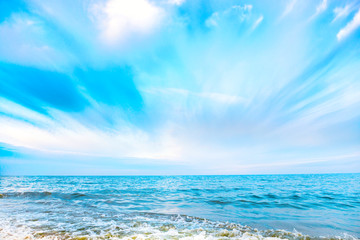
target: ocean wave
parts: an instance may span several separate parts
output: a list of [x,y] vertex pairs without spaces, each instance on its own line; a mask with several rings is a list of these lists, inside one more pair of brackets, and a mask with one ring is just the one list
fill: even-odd
[[[350,182],[359,182],[360,175],[348,175],[335,178],[333,175],[324,175],[321,183],[312,176],[295,175],[290,177],[284,176],[194,176],[172,177],[0,177],[0,239],[73,239],[77,238],[92,239],[124,239],[128,238],[177,239],[238,239],[247,238],[256,240],[264,238],[299,239],[309,240],[323,235],[329,239],[355,239],[343,234],[345,232],[359,238],[359,215],[360,211],[359,186]],[[229,221],[258,227],[259,231],[230,223],[218,222],[181,215],[160,215],[165,214],[183,214],[202,217],[216,221]],[[283,229],[291,231],[295,228],[303,233],[298,236],[296,232],[289,232],[264,229]],[[337,186],[348,186],[341,189]]]
[[123,218],[121,222],[112,221],[110,224],[104,224],[100,221],[95,225],[84,227],[75,227],[67,229],[45,227],[41,228],[38,224],[36,227],[31,227],[25,224],[21,224],[12,222],[0,222],[0,239],[15,240],[25,239],[62,240],[68,239],[79,240],[117,239],[132,240],[151,240],[155,239],[160,240],[170,239],[175,240],[224,240],[228,239],[249,240],[278,240],[282,239],[295,240],[360,240],[350,235],[344,234],[342,236],[320,237],[313,237],[302,234],[294,230],[293,232],[282,230],[275,230],[271,229],[265,230],[260,230],[234,223],[212,221],[202,218],[193,217],[185,215],[171,215],[151,213],[145,213],[135,216],[128,216]]
[[0,194],[0,198],[36,198],[34,199],[41,198],[51,198],[70,199],[75,199],[83,197],[89,197],[91,196],[86,194],[80,193],[63,193],[53,192],[44,191],[40,192],[14,192],[2,193]]
[[[351,199],[345,202],[334,201],[334,198],[329,196],[313,196],[314,199],[306,201],[304,197],[296,194],[288,195],[278,195],[269,193],[262,195],[251,194],[247,196],[242,196],[219,198],[212,198],[207,195],[194,198],[187,198],[187,201],[200,201],[213,205],[231,205],[235,207],[239,207],[244,209],[261,208],[285,208],[302,210],[311,209],[318,209],[322,208],[331,209],[348,209],[360,207],[360,202],[356,200]],[[148,189],[144,192],[131,190],[132,191],[118,190],[103,190],[90,193],[91,192],[84,192],[32,191],[17,191],[0,193],[0,199],[10,198],[17,198],[32,199],[36,200],[41,199],[81,200],[86,200],[90,199],[98,201],[104,201],[109,204],[126,205],[126,202],[122,202],[125,197],[130,201],[137,204],[143,204],[147,202],[152,203],[158,203],[163,201],[164,199],[169,200],[169,196],[164,193],[160,193],[153,195]],[[181,199],[174,192],[171,202],[182,202],[185,198]]]

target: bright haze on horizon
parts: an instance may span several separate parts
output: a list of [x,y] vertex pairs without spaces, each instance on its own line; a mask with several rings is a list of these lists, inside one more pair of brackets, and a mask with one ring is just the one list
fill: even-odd
[[257,1],[143,0],[28,0],[0,1],[0,174],[84,175],[235,174],[310,173],[360,172],[360,1],[308,0]]

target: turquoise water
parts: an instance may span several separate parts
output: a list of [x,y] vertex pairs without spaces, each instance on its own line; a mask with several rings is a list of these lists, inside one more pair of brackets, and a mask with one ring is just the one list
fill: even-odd
[[333,238],[354,239],[360,238],[360,174],[325,174],[323,175],[268,175],[246,176],[156,176],[110,177],[0,177],[0,239],[158,239],[268,239],[272,238],[303,239]]

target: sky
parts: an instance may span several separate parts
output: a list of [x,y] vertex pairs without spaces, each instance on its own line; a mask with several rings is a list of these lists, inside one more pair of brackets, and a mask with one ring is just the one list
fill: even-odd
[[337,173],[360,172],[360,2],[353,0],[273,0],[269,1],[245,0],[63,0],[0,0],[0,174],[9,175],[156,175]]

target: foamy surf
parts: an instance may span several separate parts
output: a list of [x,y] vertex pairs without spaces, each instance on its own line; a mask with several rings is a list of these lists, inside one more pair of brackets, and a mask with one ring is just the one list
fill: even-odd
[[114,221],[110,222],[102,222],[101,219],[93,222],[92,227],[83,228],[74,225],[73,228],[67,226],[67,230],[63,229],[61,223],[57,226],[52,228],[45,223],[33,224],[29,224],[11,221],[2,221],[0,229],[0,239],[15,240],[25,239],[62,240],[68,239],[77,240],[88,240],[112,239],[135,240],[223,240],[227,239],[250,240],[277,240],[281,239],[296,240],[358,240],[358,238],[345,234],[342,236],[320,237],[314,237],[302,234],[296,231],[274,230],[260,230],[239,224],[224,222],[216,222],[205,219],[181,215],[174,215],[142,214],[131,218],[130,220],[130,216],[124,216],[121,222]]

